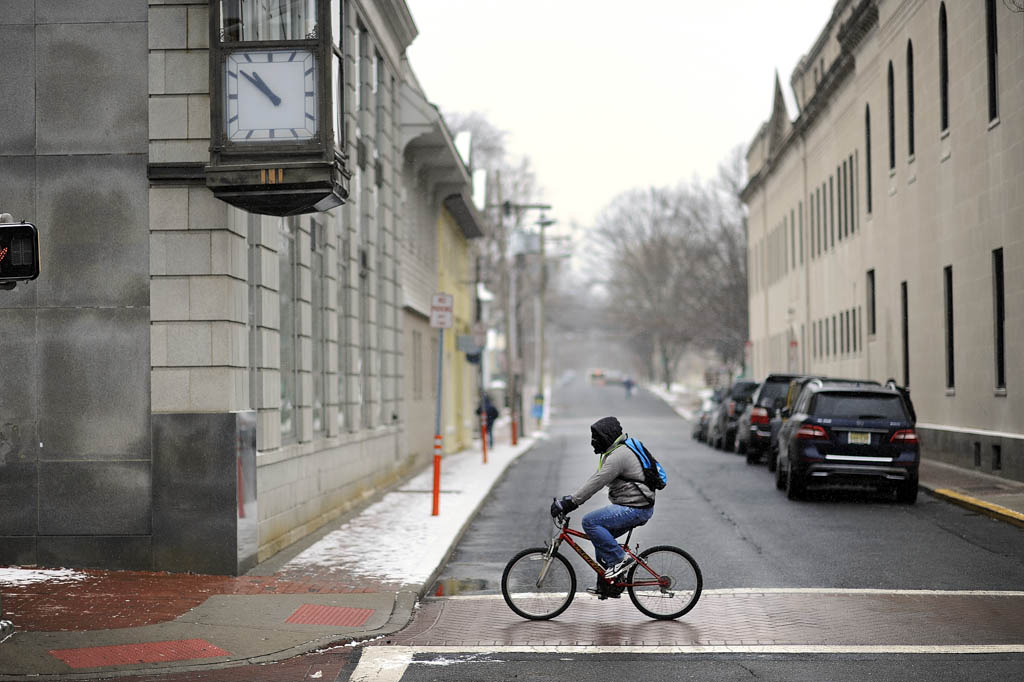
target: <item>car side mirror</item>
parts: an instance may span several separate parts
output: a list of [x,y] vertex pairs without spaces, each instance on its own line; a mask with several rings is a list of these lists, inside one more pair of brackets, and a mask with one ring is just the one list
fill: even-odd
[[789,407],[785,407],[781,409],[781,417],[784,419],[788,419],[791,415],[792,411]]

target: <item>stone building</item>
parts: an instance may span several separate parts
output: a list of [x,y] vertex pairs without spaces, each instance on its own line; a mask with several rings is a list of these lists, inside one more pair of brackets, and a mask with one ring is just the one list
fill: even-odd
[[749,210],[749,302],[753,368],[758,377],[777,370],[885,380],[891,378],[911,388],[925,456],[1024,480],[1024,17],[999,0],[967,3],[932,0],[839,0],[829,20],[789,78],[797,109],[795,120],[788,115],[778,79],[771,116],[756,134],[747,154],[749,182],[742,195]]
[[[406,207],[427,202],[436,212],[426,223],[436,234],[445,209],[467,238],[480,229],[451,197],[468,195],[468,173],[450,150],[440,150],[440,164],[461,169],[444,193],[420,200],[417,186],[405,187],[402,94],[406,79],[405,51],[417,32],[404,0],[289,0],[289,11],[331,18],[334,55],[344,74],[331,97],[340,122],[336,142],[346,158],[348,202],[332,209],[284,217],[251,213],[221,201],[208,189],[203,170],[211,160],[212,9],[225,3],[196,0],[84,3],[14,1],[0,4],[0,88],[5,94],[0,113],[0,208],[39,227],[43,270],[39,279],[0,295],[0,551],[0,563],[237,573],[264,560],[423,465],[408,436],[411,427],[403,397],[407,359],[404,355],[403,235],[416,232]],[[250,0],[237,0],[245,12],[258,6]],[[422,287],[438,285],[437,269]],[[420,329],[427,345],[437,332]]]

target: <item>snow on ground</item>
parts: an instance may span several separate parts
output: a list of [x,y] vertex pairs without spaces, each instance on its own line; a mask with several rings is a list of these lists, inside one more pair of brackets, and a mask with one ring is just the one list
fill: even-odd
[[88,578],[86,574],[70,569],[28,569],[11,567],[9,568],[0,568],[0,585],[9,586],[30,585],[44,582],[57,583],[68,583],[80,581]]
[[378,502],[298,555],[282,567],[282,572],[311,568],[321,572],[337,572],[407,585],[423,585],[439,565],[476,508],[481,503],[505,468],[531,446],[540,433],[535,433],[533,437],[520,439],[516,446],[499,443],[488,449],[488,463],[483,465],[481,451],[473,449],[442,457],[439,516],[432,516],[433,467],[431,466],[397,490],[387,494]]

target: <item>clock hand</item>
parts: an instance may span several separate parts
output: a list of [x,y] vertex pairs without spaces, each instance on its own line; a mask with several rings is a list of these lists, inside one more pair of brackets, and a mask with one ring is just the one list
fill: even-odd
[[266,84],[258,74],[254,72],[250,75],[243,71],[239,70],[240,73],[251,83],[271,100],[274,106],[278,106],[280,104],[281,100]]

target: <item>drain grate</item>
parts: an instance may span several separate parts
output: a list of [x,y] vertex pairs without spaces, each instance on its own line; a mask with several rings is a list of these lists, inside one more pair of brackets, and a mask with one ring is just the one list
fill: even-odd
[[230,653],[202,639],[183,640],[69,649],[51,650],[50,654],[63,661],[71,668],[86,668],[144,663],[154,663],[226,656],[230,656]]
[[293,624],[316,625],[326,625],[352,627],[362,626],[376,610],[366,609],[350,607],[343,607],[303,604],[284,622]]

